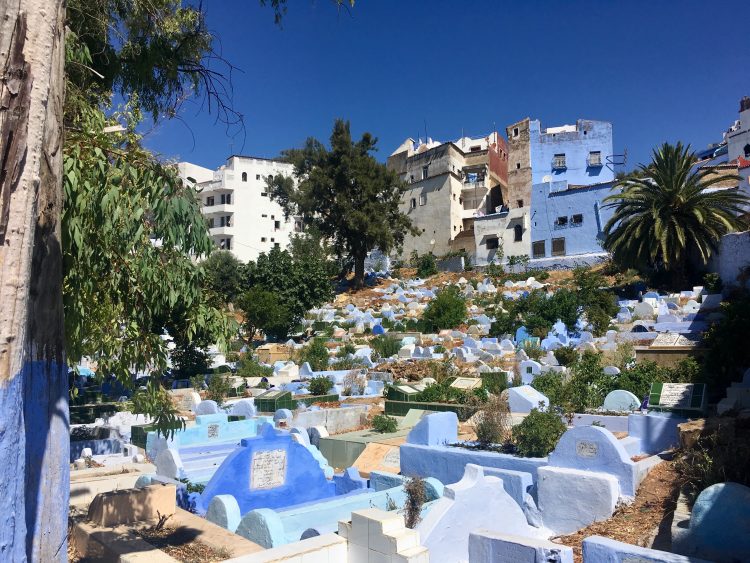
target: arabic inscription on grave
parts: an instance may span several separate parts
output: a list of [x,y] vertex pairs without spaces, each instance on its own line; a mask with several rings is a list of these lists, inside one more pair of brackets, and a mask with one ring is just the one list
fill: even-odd
[[207,427],[207,436],[209,439],[214,438],[218,438],[219,436],[219,424],[209,424]]
[[287,456],[284,449],[273,450],[257,451],[253,453],[251,465],[251,489],[271,489],[285,484]]
[[588,458],[595,458],[598,454],[598,444],[594,442],[585,441],[581,440],[576,442],[576,453],[579,457]]
[[684,384],[664,383],[662,389],[659,402],[659,405],[663,407],[680,408],[689,408],[692,396],[693,388],[693,384]]

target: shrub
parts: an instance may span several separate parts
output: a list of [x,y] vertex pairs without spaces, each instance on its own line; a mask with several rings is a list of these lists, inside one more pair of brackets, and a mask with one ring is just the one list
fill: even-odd
[[450,286],[439,291],[436,296],[428,305],[423,314],[422,320],[427,330],[432,331],[454,328],[460,324],[465,320],[467,313],[466,304],[464,299],[459,293],[457,286]]
[[509,410],[506,402],[498,396],[494,396],[489,397],[482,407],[482,412],[476,417],[480,420],[475,424],[474,428],[478,441],[484,445],[491,444],[499,444],[504,443],[509,436],[511,426],[509,416]]
[[549,399],[551,405],[559,406],[563,406],[565,401],[564,396],[564,381],[562,373],[551,370],[538,375],[531,381],[531,386]]
[[703,283],[704,287],[709,294],[717,294],[722,292],[723,287],[723,283],[718,273],[706,273],[703,278]]
[[494,262],[487,265],[485,272],[486,276],[497,278],[503,276],[505,272],[502,264],[495,264]]
[[644,361],[624,370],[619,374],[616,384],[617,388],[629,391],[642,400],[649,392],[652,384],[656,382],[661,382],[668,379],[668,374],[666,369],[661,367],[653,361]]
[[374,430],[380,433],[392,433],[396,431],[398,427],[397,420],[393,417],[383,414],[378,414],[373,417],[372,422],[372,426]]
[[417,276],[424,279],[438,273],[435,256],[431,253],[429,253],[418,257],[416,266],[417,270]]
[[347,357],[338,359],[333,362],[330,367],[336,370],[351,370],[360,367],[364,366],[365,358],[355,357]]
[[212,374],[209,379],[207,389],[207,399],[215,401],[220,406],[222,405],[231,388],[230,382],[228,377],[220,374]]
[[299,359],[300,363],[308,362],[314,371],[321,371],[327,369],[329,362],[329,354],[323,339],[318,338],[314,338],[310,343],[301,350]]
[[379,358],[387,358],[396,355],[402,346],[399,341],[393,338],[391,338],[385,335],[380,335],[370,341],[370,346],[376,353]]
[[707,375],[706,382],[711,389],[723,395],[724,390],[731,382],[739,380],[744,372],[750,365],[750,348],[747,344],[747,328],[750,324],[750,294],[746,293],[733,301],[722,303],[721,311],[724,315],[722,319],[710,327],[703,340],[708,349],[705,359]]
[[263,366],[258,362],[251,358],[245,357],[239,361],[236,372],[237,375],[243,377],[270,377],[273,373],[273,368],[269,366]]
[[205,383],[205,375],[194,375],[189,378],[190,384],[192,388],[196,391],[202,391]]
[[527,415],[521,423],[513,428],[512,433],[518,455],[525,457],[543,457],[548,455],[555,447],[561,436],[566,430],[566,426],[557,414],[550,411],[546,412],[535,408]]
[[568,366],[576,362],[579,358],[579,354],[577,350],[571,346],[566,347],[562,347],[553,351],[554,355],[558,362],[562,366]]
[[339,348],[336,354],[336,358],[346,358],[349,354],[353,354],[356,352],[356,348],[354,344],[350,342],[348,342]]
[[572,375],[564,387],[563,407],[570,412],[582,412],[590,408],[597,408],[602,405],[605,397],[611,391],[616,380],[613,376],[605,375],[601,363],[601,355],[597,353],[585,352],[579,361],[571,367]]
[[498,372],[486,372],[481,374],[482,384],[483,388],[487,390],[490,394],[500,395],[500,393],[508,387],[507,376],[505,372],[502,371]]
[[321,376],[319,377],[315,377],[310,380],[308,384],[308,389],[311,395],[316,396],[326,395],[333,386],[331,379],[325,376]]
[[404,486],[407,498],[403,509],[406,528],[414,529],[421,519],[421,513],[422,507],[427,500],[425,483],[423,479],[419,477],[413,477],[408,479]]
[[526,341],[526,342],[523,348],[529,358],[533,360],[538,360],[545,355],[544,349],[540,346]]
[[361,395],[364,393],[367,382],[367,378],[358,371],[354,370],[348,373],[343,379],[343,395],[347,396],[356,395]]

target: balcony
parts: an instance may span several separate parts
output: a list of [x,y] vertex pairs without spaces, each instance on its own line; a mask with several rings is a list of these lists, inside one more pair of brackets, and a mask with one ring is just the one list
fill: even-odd
[[212,236],[225,236],[234,234],[234,226],[217,226],[209,228],[209,234]]
[[234,212],[234,204],[223,204],[205,205],[205,203],[202,207],[202,213],[207,216],[218,214],[225,214]]
[[587,159],[587,167],[592,168],[599,168],[603,167],[603,165],[600,153],[590,153]]
[[551,166],[553,170],[566,170],[567,168],[566,160],[565,156],[555,156],[552,160]]
[[468,181],[464,181],[462,189],[466,190],[475,189],[486,189],[486,183],[485,179],[480,179],[482,180],[477,180],[473,182]]

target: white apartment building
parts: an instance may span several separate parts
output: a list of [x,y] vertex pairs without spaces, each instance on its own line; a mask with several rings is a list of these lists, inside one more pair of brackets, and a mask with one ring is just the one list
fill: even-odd
[[231,251],[241,262],[256,260],[259,254],[269,252],[273,247],[287,248],[292,234],[302,230],[301,221],[292,217],[286,220],[281,206],[270,199],[267,189],[267,177],[280,174],[291,177],[293,173],[293,165],[276,160],[235,155],[228,158],[225,164],[216,171],[187,162],[178,163],[179,174],[183,179],[196,184],[202,204],[202,211],[208,222],[210,235],[218,248]]

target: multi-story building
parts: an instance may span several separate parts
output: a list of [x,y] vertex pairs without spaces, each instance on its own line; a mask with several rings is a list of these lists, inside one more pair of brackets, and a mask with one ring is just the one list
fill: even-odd
[[744,194],[750,196],[750,97],[744,96],[740,102],[740,111],[739,118],[726,134],[726,138],[728,147],[728,158],[729,162],[737,161],[737,173],[742,179],[740,183],[739,188]]
[[196,184],[202,204],[202,211],[208,222],[210,235],[218,248],[229,250],[240,260],[244,262],[257,259],[259,254],[270,251],[274,247],[286,248],[294,232],[302,230],[301,222],[295,218],[285,219],[283,211],[279,204],[271,200],[267,191],[267,177],[280,174],[292,177],[294,167],[289,163],[268,159],[235,155],[228,158],[225,164],[216,171],[186,162],[179,163],[178,168],[181,178]]
[[403,248],[403,256],[408,256],[414,251],[420,254],[432,253],[438,256],[464,249],[472,256],[474,252],[474,221],[479,217],[494,212],[504,205],[503,194],[507,181],[507,147],[504,139],[495,132],[483,138],[472,138],[464,137],[455,142],[415,141],[410,138],[400,145],[387,160],[388,168],[396,171],[409,186],[401,202],[401,211],[409,216],[414,224],[422,233],[417,236],[407,236]]
[[[477,219],[474,224],[476,264],[481,265],[494,261],[502,261],[511,256],[527,255],[534,261],[554,256],[603,254],[600,243],[601,235],[601,199],[607,196],[614,178],[613,161],[612,127],[608,122],[585,120],[578,120],[576,124],[542,129],[539,121],[527,118],[507,127],[508,145],[508,182],[502,193],[504,207],[497,212]],[[561,230],[570,226],[581,227],[585,221],[586,228],[578,230],[574,244],[566,243],[566,238],[550,235],[556,228]],[[548,216],[550,212],[563,204],[571,209],[568,223],[562,224],[562,215]],[[593,185],[600,187],[582,192],[571,189]],[[597,224],[600,230],[592,230]]]

